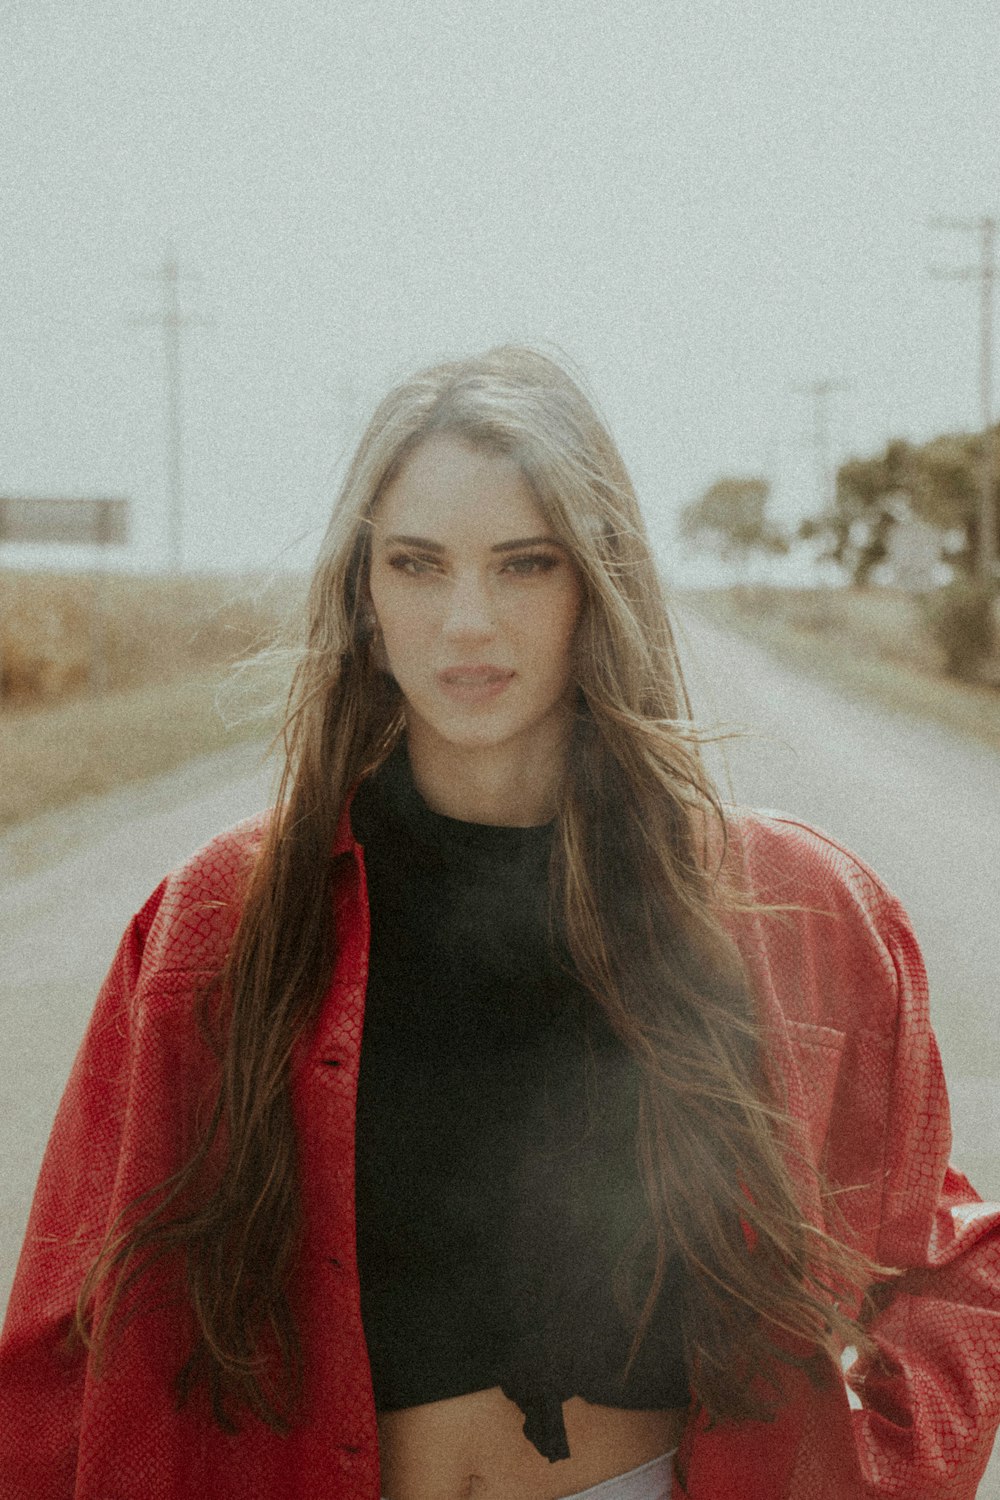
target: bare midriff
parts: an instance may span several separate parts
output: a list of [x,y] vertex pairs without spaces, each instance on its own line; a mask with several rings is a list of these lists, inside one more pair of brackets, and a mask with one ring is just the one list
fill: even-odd
[[677,1447],[687,1410],[635,1411],[592,1405],[574,1396],[563,1407],[570,1457],[550,1463],[524,1436],[522,1411],[496,1387],[424,1405],[379,1415],[379,1444],[384,1500],[530,1500],[559,1500],[634,1468]]

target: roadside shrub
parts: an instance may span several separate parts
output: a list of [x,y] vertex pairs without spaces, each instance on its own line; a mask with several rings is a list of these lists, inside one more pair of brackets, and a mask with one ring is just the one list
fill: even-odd
[[945,671],[949,676],[966,680],[975,678],[978,668],[994,649],[996,629],[993,613],[993,586],[964,578],[953,580],[943,587],[925,596],[924,608],[926,626],[931,637],[943,654]]

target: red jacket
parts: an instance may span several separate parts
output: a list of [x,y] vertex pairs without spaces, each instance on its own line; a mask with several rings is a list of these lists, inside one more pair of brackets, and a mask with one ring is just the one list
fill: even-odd
[[[212,1070],[192,1020],[191,998],[197,981],[217,969],[233,931],[244,881],[260,839],[259,819],[223,834],[161,885],[129,925],[102,991],[63,1098],[43,1165],[0,1347],[0,1500],[175,1500],[203,1493],[215,1500],[377,1500],[379,1481],[375,1414],[359,1307],[353,1196],[353,1110],[365,996],[368,924],[363,861],[344,816],[335,851],[336,967],[322,1014],[294,1060],[294,1104],[300,1139],[306,1233],[294,1294],[306,1359],[305,1420],[287,1439],[249,1418],[235,1437],[219,1431],[198,1404],[175,1411],[171,1382],[189,1347],[187,1314],[176,1305],[148,1308],[125,1327],[99,1380],[84,1357],[62,1347],[78,1287],[109,1221],[144,1187],[165,1179],[192,1146],[190,1119]],[[795,911],[734,918],[734,931],[754,981],[773,1056],[810,1157],[820,1160],[861,1247],[879,1261],[907,1268],[872,1327],[885,1358],[865,1382],[863,1409],[840,1377],[822,1392],[796,1383],[777,1420],[707,1431],[693,1422],[680,1455],[689,1500],[848,1500],[889,1495],[918,1500],[972,1500],[1000,1415],[1000,1208],[983,1206],[965,1178],[948,1166],[950,1122],[919,952],[903,911],[866,867],[823,836],[796,822],[753,815],[734,820],[733,849],[761,903],[795,902]],[[817,1195],[802,1183],[806,1213],[822,1222]]]

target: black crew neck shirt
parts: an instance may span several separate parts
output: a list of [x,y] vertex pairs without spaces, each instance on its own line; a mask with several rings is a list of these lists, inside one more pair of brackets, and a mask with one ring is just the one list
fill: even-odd
[[636,1161],[637,1069],[549,935],[547,883],[553,826],[520,828],[467,823],[432,812],[414,787],[405,745],[359,788],[352,810],[353,831],[364,847],[372,936],[357,1107],[356,1190],[361,1307],[378,1411],[394,1410],[498,1386],[525,1412],[525,1434],[550,1461],[569,1456],[561,1404],[572,1395],[612,1408],[653,1409],[686,1405],[689,1398],[678,1316],[682,1284],[672,1262],[651,1325],[627,1374],[627,1359],[651,1264],[647,1210]]

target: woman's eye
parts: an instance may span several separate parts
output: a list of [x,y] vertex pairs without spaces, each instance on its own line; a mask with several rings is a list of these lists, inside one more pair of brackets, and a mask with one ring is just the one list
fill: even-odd
[[390,567],[408,576],[422,576],[427,573],[433,571],[436,565],[433,560],[409,554],[400,554],[392,556],[388,559]]
[[504,570],[520,577],[526,577],[548,573],[558,565],[558,558],[551,554],[543,554],[528,554],[510,559],[504,566]]

